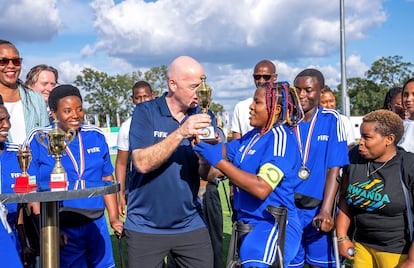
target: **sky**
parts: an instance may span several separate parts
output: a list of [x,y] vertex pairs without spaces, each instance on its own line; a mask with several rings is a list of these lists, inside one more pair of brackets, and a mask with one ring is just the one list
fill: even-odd
[[[335,89],[341,80],[339,1],[327,0],[162,0],[155,1],[131,0],[96,0],[92,1],[82,0],[0,0],[0,39],[6,39],[15,44],[24,60],[21,79],[25,80],[26,73],[32,66],[43,63],[54,66],[59,72],[59,83],[72,83],[85,67],[112,74],[129,74],[138,70],[145,71],[153,67],[164,65],[168,66],[173,59],[181,55],[189,55],[200,61],[206,70],[207,83],[213,90],[213,101],[222,104],[230,116],[236,103],[255,94],[252,75],[254,66],[259,60],[268,59],[275,63],[280,80],[291,82],[302,69],[313,67],[322,71],[329,86]],[[413,28],[414,0],[344,0],[346,77],[363,77],[374,61],[382,57],[398,55],[403,57],[403,61],[414,63],[414,33]]]

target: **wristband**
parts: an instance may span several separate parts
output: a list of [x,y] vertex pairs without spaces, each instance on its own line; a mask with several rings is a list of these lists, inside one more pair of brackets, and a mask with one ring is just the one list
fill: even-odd
[[341,236],[343,237],[338,237],[337,242],[341,242],[346,240],[350,240],[348,236]]

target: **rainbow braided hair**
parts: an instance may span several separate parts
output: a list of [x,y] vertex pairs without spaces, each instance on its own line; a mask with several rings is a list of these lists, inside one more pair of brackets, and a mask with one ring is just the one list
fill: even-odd
[[[299,98],[295,87],[290,86],[288,82],[278,82],[276,83],[265,83],[260,87],[264,87],[266,90],[265,96],[268,115],[268,120],[265,127],[261,130],[260,134],[262,135],[266,133],[276,124],[286,124],[291,127],[295,126],[303,119],[304,115],[302,108],[301,109]],[[281,105],[281,112],[277,115],[276,110],[277,105]]]

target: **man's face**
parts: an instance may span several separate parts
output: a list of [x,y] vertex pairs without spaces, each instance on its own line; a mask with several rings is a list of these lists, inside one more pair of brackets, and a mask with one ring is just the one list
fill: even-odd
[[260,65],[255,68],[253,76],[256,87],[266,82],[272,82],[276,81],[277,77],[277,75],[275,72],[270,66],[266,65]]
[[137,87],[139,88],[134,88],[134,91],[132,97],[131,95],[132,100],[135,105],[146,101],[152,100],[154,97],[154,96],[151,91],[148,87]]
[[186,76],[176,80],[170,80],[171,87],[172,87],[174,92],[174,96],[176,100],[184,109],[195,108],[198,104],[198,100],[196,92],[201,83],[201,78],[202,73],[198,73],[196,74],[192,73],[187,75]]
[[53,90],[56,85],[56,78],[53,72],[45,70],[44,70],[39,73],[37,81],[32,85],[31,84],[30,88],[39,93],[42,94],[46,102],[47,102],[49,96],[51,91]]
[[320,86],[316,77],[306,76],[302,76],[304,77],[299,77],[295,79],[294,84],[298,91],[299,95],[300,103],[305,113],[311,110],[319,105],[320,92],[321,90]]

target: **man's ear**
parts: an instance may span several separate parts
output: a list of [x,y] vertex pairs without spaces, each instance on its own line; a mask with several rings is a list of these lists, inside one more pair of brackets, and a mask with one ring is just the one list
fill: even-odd
[[175,81],[173,79],[169,79],[168,81],[169,87],[171,91],[175,92],[176,88],[177,90],[177,85]]

